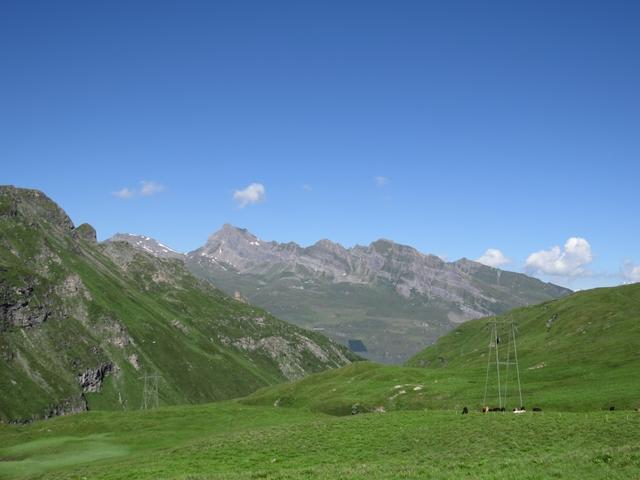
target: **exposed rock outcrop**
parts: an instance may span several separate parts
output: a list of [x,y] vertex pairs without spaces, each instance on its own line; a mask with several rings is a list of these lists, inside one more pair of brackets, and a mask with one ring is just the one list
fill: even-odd
[[72,231],[73,238],[81,239],[93,243],[97,243],[97,237],[96,230],[90,225],[86,223],[83,223]]
[[106,376],[114,371],[114,364],[110,362],[100,363],[100,365],[93,369],[88,369],[77,375],[78,381],[84,393],[85,392],[98,392],[101,390],[103,381]]

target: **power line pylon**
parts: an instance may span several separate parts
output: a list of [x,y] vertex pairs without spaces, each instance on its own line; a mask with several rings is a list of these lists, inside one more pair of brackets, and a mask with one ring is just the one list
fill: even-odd
[[159,405],[159,382],[162,378],[162,376],[157,374],[152,374],[152,375],[145,373],[146,374],[138,379],[144,381],[143,398],[141,409],[145,410],[153,408],[157,408]]
[[524,405],[523,400],[517,353],[516,335],[517,331],[517,327],[512,318],[504,320],[495,318],[488,323],[490,334],[488,351],[486,377],[483,402],[483,406],[487,406],[487,399],[493,370],[492,366],[495,366],[495,376],[497,387],[497,393],[498,407],[501,409],[507,407],[508,401],[508,387],[510,382],[513,382],[513,369],[510,370],[511,365],[515,367],[515,379],[517,384],[519,404],[516,406],[518,409]]

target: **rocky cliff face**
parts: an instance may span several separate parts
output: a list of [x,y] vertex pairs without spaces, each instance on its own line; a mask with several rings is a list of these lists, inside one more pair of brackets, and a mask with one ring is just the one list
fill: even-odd
[[436,256],[422,253],[411,247],[382,239],[365,246],[347,248],[328,240],[321,240],[308,248],[292,243],[280,243],[262,240],[244,229],[225,224],[221,230],[211,235],[204,246],[187,254],[184,258],[192,272],[211,281],[230,293],[238,292],[245,298],[297,324],[323,331],[345,344],[351,339],[363,340],[367,348],[366,356],[379,361],[401,362],[460,322],[479,317],[504,312],[512,308],[555,298],[571,293],[567,289],[517,273],[499,270],[465,259],[454,262],[446,262]]
[[95,229],[86,224],[76,228],[65,212],[40,192],[0,186],[0,392],[0,421],[20,422],[94,408],[137,409],[142,405],[144,384],[138,379],[148,373],[162,376],[159,392],[161,404],[209,401],[243,395],[260,387],[347,363],[357,357],[324,336],[289,325],[260,309],[235,300],[189,273],[182,262],[163,251],[147,252],[143,245],[126,241],[113,241],[103,244],[95,243]]

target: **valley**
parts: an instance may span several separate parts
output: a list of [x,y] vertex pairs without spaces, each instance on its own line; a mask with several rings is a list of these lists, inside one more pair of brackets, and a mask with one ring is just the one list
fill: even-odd
[[[527,413],[515,416],[509,411],[518,404],[514,394],[509,397],[507,412],[480,414],[490,333],[487,318],[468,321],[410,359],[405,366],[382,365],[371,362],[356,362],[290,382],[268,386],[237,400],[198,405],[182,405],[126,412],[92,411],[26,425],[0,425],[0,476],[17,479],[146,478],[188,479],[401,478],[415,479],[429,477],[452,479],[468,476],[479,479],[598,478],[627,479],[640,475],[640,399],[639,395],[640,347],[640,284],[580,292],[561,299],[510,311],[506,315],[518,326],[519,358]],[[463,407],[471,413],[462,416]]]
[[321,240],[306,248],[293,242],[283,243],[262,240],[246,230],[227,224],[211,235],[204,246],[186,254],[180,254],[151,238],[139,235],[117,234],[111,239],[129,243],[136,249],[162,257],[181,258],[194,275],[209,281],[226,292],[266,309],[278,317],[299,326],[321,332],[345,346],[356,340],[361,346],[357,353],[365,358],[385,363],[400,364],[460,323],[474,318],[503,313],[513,308],[565,296],[570,290],[517,273],[489,267],[467,259],[447,263],[435,255],[423,254],[412,247],[381,239],[366,246],[347,248],[329,240]]

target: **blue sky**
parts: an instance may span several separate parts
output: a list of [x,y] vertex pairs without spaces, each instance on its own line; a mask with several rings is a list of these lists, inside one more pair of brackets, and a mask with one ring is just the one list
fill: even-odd
[[58,2],[4,1],[0,6],[0,183],[42,189],[67,210],[76,223],[90,222],[102,240],[116,232],[144,233],[180,250],[195,249],[226,221],[247,228],[262,238],[309,244],[326,237],[348,246],[386,237],[447,258],[480,258],[490,248],[501,251],[483,259],[578,289],[640,279],[640,222],[638,218],[640,165],[640,8],[638,2],[373,2]]

